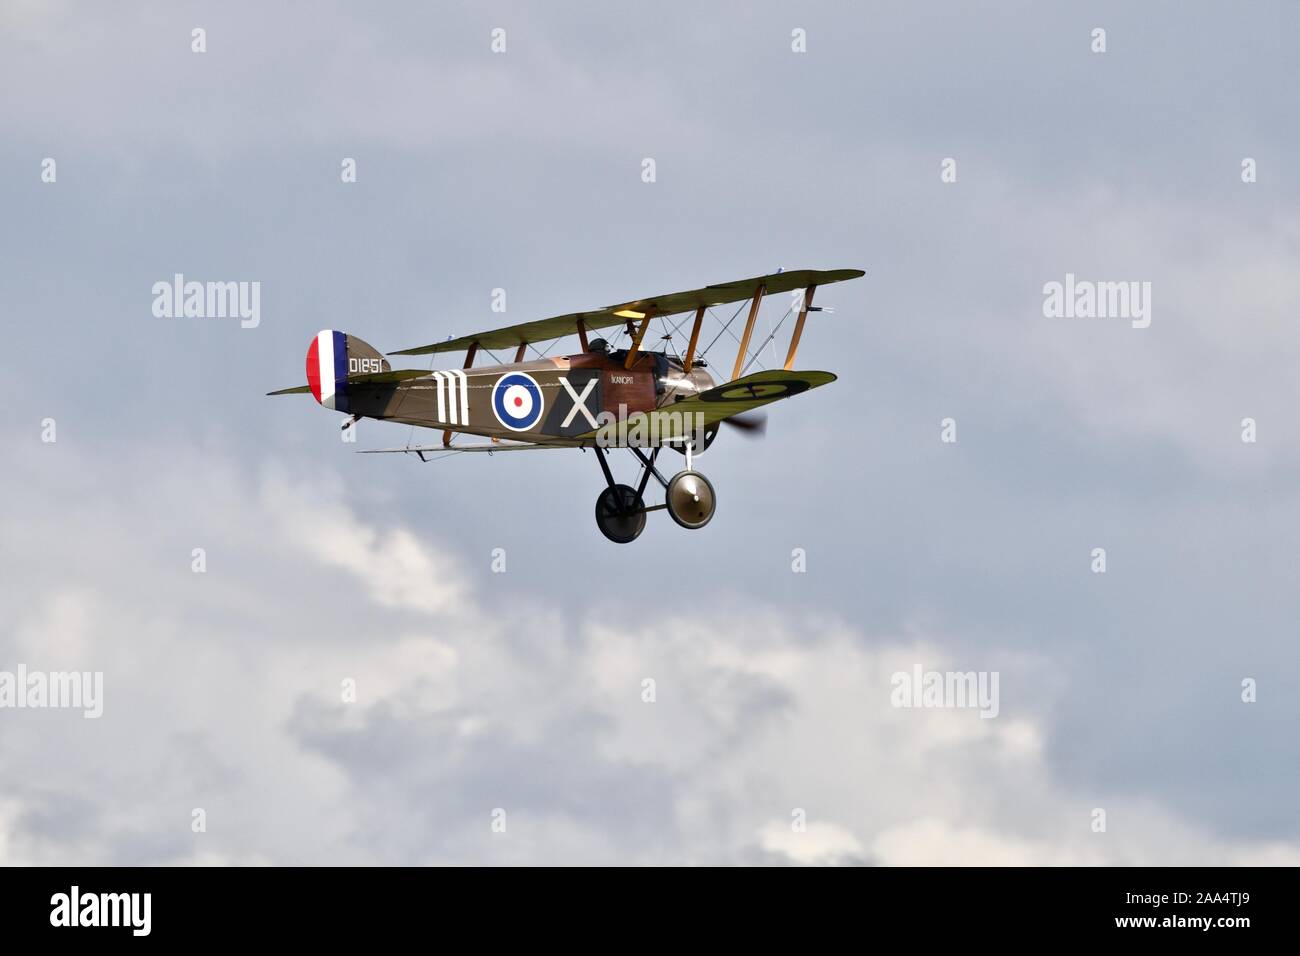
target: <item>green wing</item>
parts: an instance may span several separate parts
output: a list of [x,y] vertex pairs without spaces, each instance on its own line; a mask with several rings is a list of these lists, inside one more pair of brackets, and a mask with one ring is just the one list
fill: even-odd
[[629,319],[638,320],[649,312],[656,316],[672,315],[696,310],[700,307],[733,303],[752,298],[762,285],[765,296],[857,278],[865,274],[861,269],[793,270],[713,285],[698,289],[638,299],[587,312],[577,312],[460,337],[446,341],[389,353],[395,355],[416,355],[443,352],[465,351],[475,343],[486,349],[502,349],[576,334],[578,319],[590,331],[624,325]]
[[[664,442],[687,436],[700,423],[706,426],[777,401],[791,397],[835,381],[837,376],[829,372],[770,370],[748,375],[670,405],[645,413],[648,427],[652,418],[654,429]],[[595,438],[598,433],[594,430],[578,437],[582,439]],[[629,416],[629,426],[635,426],[635,416]]]

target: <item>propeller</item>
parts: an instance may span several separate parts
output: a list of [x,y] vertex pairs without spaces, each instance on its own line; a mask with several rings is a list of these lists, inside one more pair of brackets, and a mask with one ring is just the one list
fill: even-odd
[[730,426],[746,437],[757,438],[761,437],[765,434],[767,422],[766,412],[750,412],[736,415],[722,420],[722,423]]

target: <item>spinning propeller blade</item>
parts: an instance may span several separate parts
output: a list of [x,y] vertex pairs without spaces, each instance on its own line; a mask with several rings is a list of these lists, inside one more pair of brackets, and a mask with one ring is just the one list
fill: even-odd
[[736,415],[723,419],[722,423],[730,426],[746,437],[761,437],[765,434],[767,422],[766,412],[750,412]]

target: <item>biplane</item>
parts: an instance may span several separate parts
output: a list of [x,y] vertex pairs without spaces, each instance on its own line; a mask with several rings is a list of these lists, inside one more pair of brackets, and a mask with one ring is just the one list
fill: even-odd
[[[306,384],[267,394],[311,393],[322,406],[349,416],[344,429],[365,418],[442,430],[442,444],[373,449],[365,453],[448,454],[576,448],[594,451],[606,484],[595,504],[598,529],[613,542],[629,543],[642,533],[648,512],[664,509],[684,529],[702,529],[714,515],[718,498],[710,481],[694,468],[694,457],[709,448],[724,423],[752,433],[764,427],[753,410],[832,382],[837,376],[823,371],[795,371],[793,366],[808,313],[824,310],[811,304],[818,287],[863,276],[861,269],[786,271],[552,317],[389,353],[410,356],[465,352],[463,366],[443,370],[393,369],[385,356],[357,337],[331,329],[317,333],[306,355]],[[748,312],[728,378],[720,383],[711,375],[706,354],[747,306]],[[763,297],[804,291],[754,352],[750,350]],[[797,314],[782,369],[749,371],[791,314]],[[608,461],[610,449],[628,448],[640,463],[636,487],[616,482]],[[712,308],[731,304],[738,308],[706,348],[699,348],[704,320]],[[570,356],[526,358],[527,349],[576,335],[582,351]],[[684,455],[685,467],[667,479],[658,468],[658,456],[665,447]],[[654,349],[646,341],[652,320],[662,320],[666,329],[674,316],[682,316]],[[644,494],[651,476],[665,489],[665,503],[647,507]],[[691,322],[686,352],[679,355],[671,342]],[[627,338],[623,348],[593,334],[610,329]],[[454,444],[457,433],[487,438],[486,443]],[[514,349],[513,361],[498,361],[492,350]],[[476,359],[485,353],[495,364],[475,366]]]

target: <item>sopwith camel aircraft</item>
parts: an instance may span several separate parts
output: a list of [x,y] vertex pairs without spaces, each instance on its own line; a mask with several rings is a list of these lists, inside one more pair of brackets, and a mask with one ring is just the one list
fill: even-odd
[[[578,448],[593,449],[607,484],[595,503],[598,528],[612,541],[626,544],[641,535],[648,512],[664,509],[684,529],[702,529],[714,515],[717,499],[712,483],[694,468],[694,456],[711,446],[721,423],[746,432],[761,432],[764,422],[745,413],[835,381],[831,372],[792,370],[804,325],[818,287],[863,276],[861,269],[784,271],[687,291],[638,299],[591,311],[572,313],[396,351],[394,356],[465,352],[463,367],[444,370],[392,369],[386,357],[357,337],[331,329],[319,332],[308,347],[305,384],[268,394],[311,393],[322,406],[350,416],[344,429],[363,417],[443,430],[442,443],[369,450],[373,453],[429,454]],[[764,296],[805,290],[786,315],[797,313],[783,368],[749,372],[765,346],[774,339],[781,322],[751,355],[750,345]],[[749,310],[729,379],[719,384],[711,375],[699,343],[705,315],[713,306],[741,303],[709,347],[716,343],[748,302]],[[659,351],[643,347],[652,320],[694,314],[685,355],[672,350],[672,338],[686,318],[664,336]],[[609,448],[628,448],[638,459],[641,471],[637,487],[615,482],[607,458]],[[525,360],[527,348],[577,334],[582,351],[574,355]],[[665,446],[685,455],[685,468],[666,480],[655,465]],[[514,361],[473,367],[479,354],[513,347]],[[589,333],[616,327],[628,336],[627,348],[615,348]],[[644,494],[651,475],[666,489],[664,505],[645,506]],[[487,443],[452,444],[455,433],[487,437]]]

